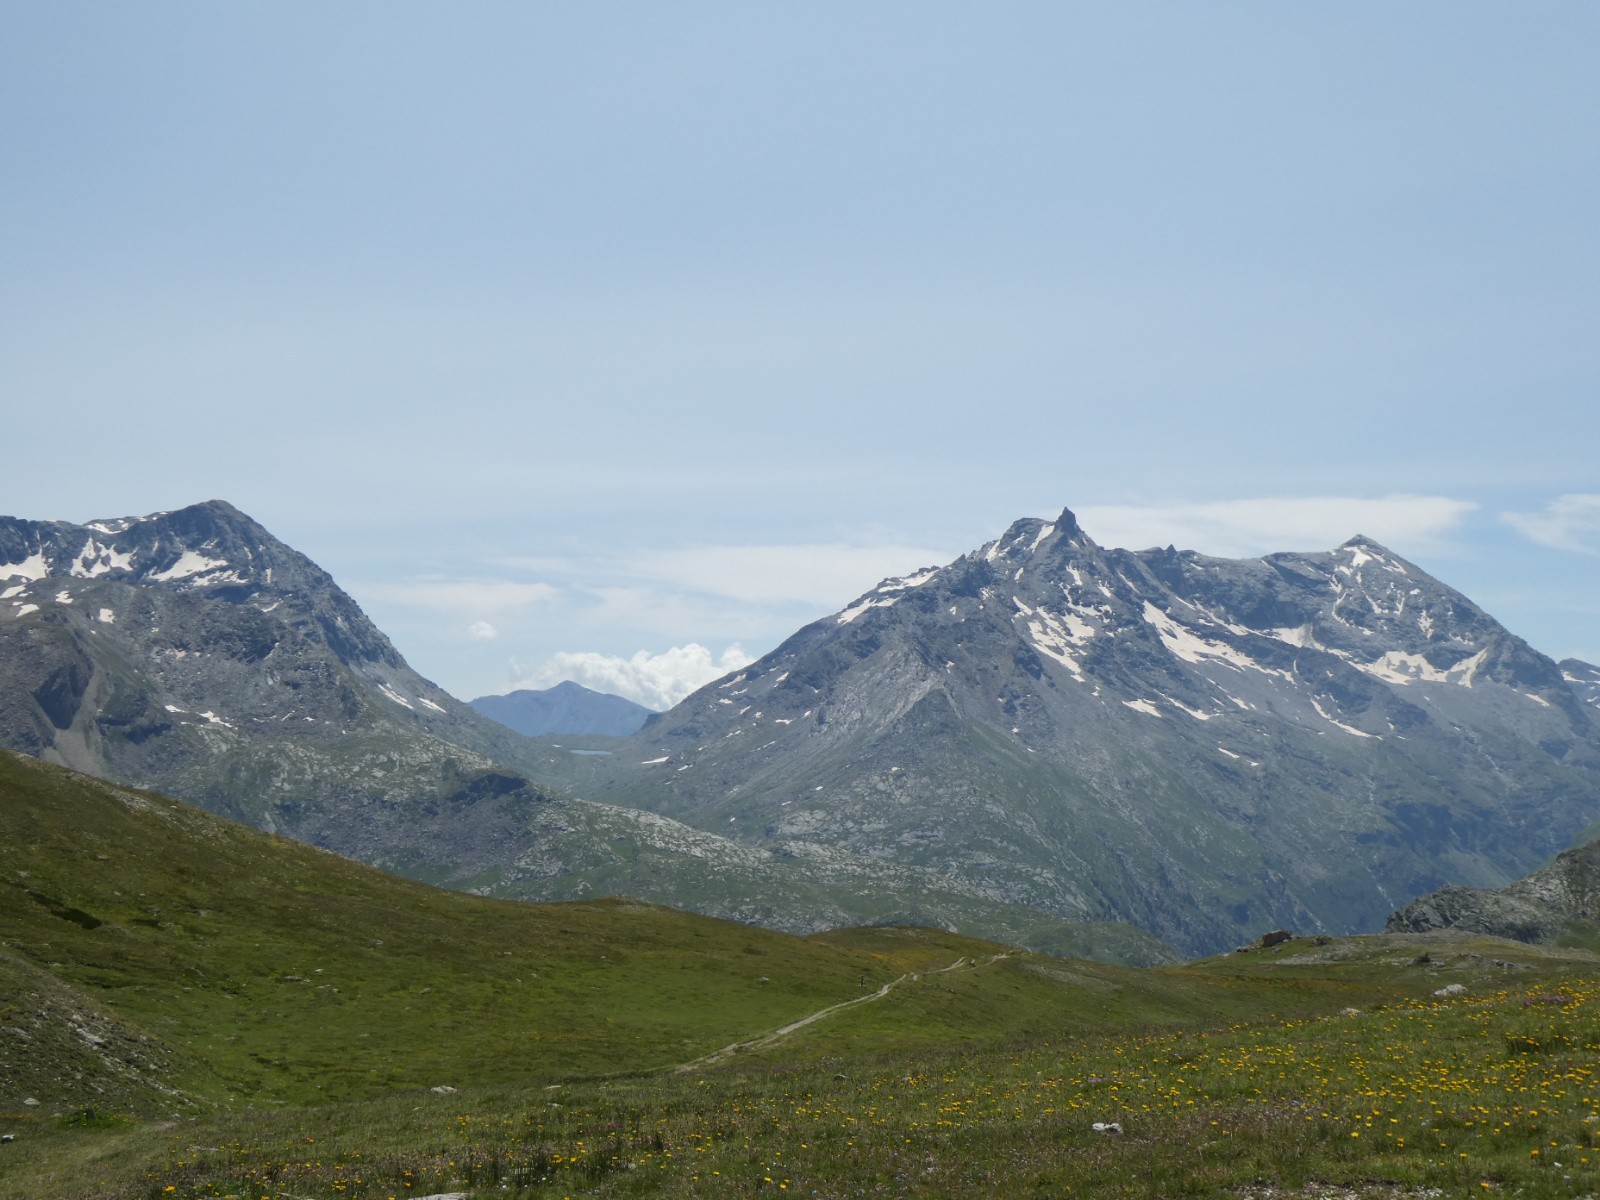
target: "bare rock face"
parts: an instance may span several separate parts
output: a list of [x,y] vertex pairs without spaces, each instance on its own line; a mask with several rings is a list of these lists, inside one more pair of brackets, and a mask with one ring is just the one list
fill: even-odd
[[1582,702],[1600,709],[1600,667],[1575,658],[1564,659],[1559,665],[1564,679]]
[[1425,932],[1438,929],[1454,929],[1532,943],[1552,941],[1581,925],[1592,928],[1600,923],[1600,839],[1561,853],[1551,864],[1498,890],[1448,886],[1423,896],[1391,915],[1386,927],[1392,932]]

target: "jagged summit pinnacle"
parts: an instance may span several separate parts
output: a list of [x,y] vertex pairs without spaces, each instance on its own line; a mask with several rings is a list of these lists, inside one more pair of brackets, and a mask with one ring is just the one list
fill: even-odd
[[1064,506],[1054,523],[1058,534],[1069,540],[1087,539],[1087,537],[1078,521],[1074,512],[1068,507]]

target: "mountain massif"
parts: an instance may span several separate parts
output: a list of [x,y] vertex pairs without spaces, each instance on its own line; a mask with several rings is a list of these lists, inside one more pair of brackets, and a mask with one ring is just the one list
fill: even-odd
[[[825,869],[646,811],[576,798],[585,769],[604,758],[542,747],[462,704],[413,671],[347,594],[320,568],[231,505],[216,500],[177,511],[80,525],[0,518],[0,745],[120,783],[156,790],[243,822],[293,837],[409,877],[482,894],[540,901],[622,893],[796,932],[871,922],[930,923],[1049,950],[1144,964],[1171,958],[1156,939],[1131,927],[1083,922],[995,899],[978,887],[843,852],[828,855]],[[561,790],[534,780],[560,776]]]
[[1461,595],[1376,543],[1359,537],[1330,552],[1229,561],[1171,549],[1135,552],[1098,547],[1066,511],[1053,523],[1030,519],[955,562],[884,583],[734,676],[712,683],[628,738],[524,739],[418,676],[326,572],[229,505],[214,501],[169,513],[81,525],[0,518],[0,744],[118,782],[142,786],[415,878],[486,894],[540,900],[619,892],[796,932],[877,921],[934,925],[1041,948],[1147,963],[1165,955],[1151,933],[1186,954],[1218,950],[1278,925],[1331,933],[1380,928],[1388,913],[1445,883],[1494,888],[1546,862],[1600,817],[1600,671],[1572,660],[1558,668]]
[[594,766],[584,794],[642,808],[806,862],[841,853],[919,869],[996,898],[1070,917],[1130,921],[1189,954],[1218,949],[1275,926],[1335,932],[1380,928],[1391,910],[1446,883],[1496,887],[1550,859],[1600,816],[1600,724],[1579,664],[1560,669],[1462,595],[1373,541],[1358,537],[1331,551],[1232,561],[1169,548],[1134,552],[1100,547],[1064,511],[1056,521],[1019,520],[1000,538],[950,564],[886,582],[834,615],[813,623],[741,673],[703,688]]

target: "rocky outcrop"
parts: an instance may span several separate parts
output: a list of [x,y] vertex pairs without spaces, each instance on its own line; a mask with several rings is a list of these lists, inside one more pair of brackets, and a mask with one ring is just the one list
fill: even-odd
[[1484,934],[1530,943],[1554,941],[1580,925],[1593,927],[1600,919],[1600,839],[1564,852],[1547,866],[1498,890],[1449,886],[1429,893],[1391,915],[1386,926],[1390,932],[1425,932],[1444,928]]

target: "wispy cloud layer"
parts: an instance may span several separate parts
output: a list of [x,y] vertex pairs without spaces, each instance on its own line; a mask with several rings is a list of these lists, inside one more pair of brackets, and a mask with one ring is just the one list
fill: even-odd
[[476,619],[483,624],[483,618],[498,614],[519,612],[551,601],[559,595],[557,588],[547,583],[496,579],[421,578],[392,582],[360,584],[361,594],[383,603]]
[[841,541],[786,544],[717,544],[646,550],[629,555],[578,562],[546,558],[505,559],[504,566],[572,579],[577,586],[597,589],[601,583],[631,588],[648,585],[753,604],[801,603],[830,608],[839,607],[884,579],[950,561],[959,551],[893,543],[862,544]]
[[1529,513],[1509,512],[1502,514],[1502,519],[1532,541],[1554,549],[1585,554],[1600,554],[1600,494],[1586,493],[1569,493],[1558,497],[1549,503],[1543,511]]
[[655,655],[642,650],[627,658],[590,652],[558,652],[532,670],[522,670],[513,664],[516,675],[513,687],[545,688],[563,680],[572,680],[595,690],[623,696],[655,710],[665,710],[710,681],[747,665],[754,660],[736,644],[728,646],[718,659],[707,647],[692,642]]
[[1449,497],[1396,494],[1376,499],[1336,496],[1252,499],[1142,506],[1086,506],[1076,513],[1089,536],[1102,544],[1136,549],[1169,544],[1218,556],[1253,556],[1274,551],[1328,549],[1360,533],[1406,552],[1417,553],[1439,549],[1477,504]]

